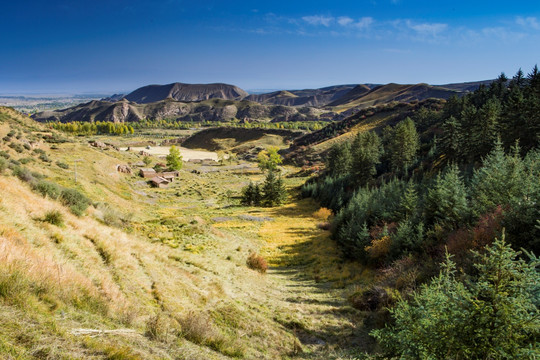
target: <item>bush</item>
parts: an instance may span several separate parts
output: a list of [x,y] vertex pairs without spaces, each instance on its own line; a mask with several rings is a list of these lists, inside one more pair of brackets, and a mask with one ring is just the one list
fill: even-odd
[[20,144],[16,143],[10,143],[8,146],[16,151],[16,152],[21,153],[24,151],[23,145],[22,147]]
[[102,214],[101,219],[105,225],[122,228],[126,228],[129,227],[131,219],[131,215],[125,215],[105,203],[101,203],[98,207]]
[[2,174],[7,167],[7,165],[8,165],[6,160],[5,159],[0,157],[0,174]]
[[29,163],[33,161],[34,161],[34,159],[30,157],[25,158],[19,159],[19,162],[24,165],[25,164]]
[[19,179],[25,182],[31,183],[35,181],[35,179],[31,171],[23,167],[18,166],[14,168],[13,169],[13,175],[17,176]]
[[323,207],[320,208],[320,209],[316,211],[312,214],[314,218],[320,219],[324,221],[328,220],[332,215],[332,211],[330,209]]
[[74,189],[62,189],[60,196],[60,200],[64,205],[69,207],[72,213],[80,217],[87,208],[90,204],[90,200],[84,195],[78,191]]
[[168,331],[168,325],[163,317],[159,313],[154,316],[150,317],[146,322],[146,330],[144,335],[150,339],[160,341],[166,340]]
[[65,163],[58,161],[57,160],[56,165],[59,167],[63,169],[69,169],[69,165]]
[[223,337],[215,327],[215,326],[209,317],[205,314],[192,311],[187,314],[178,320],[181,326],[183,336],[187,339],[197,344],[213,346],[215,349],[215,346],[224,341]]
[[259,271],[261,273],[266,273],[268,266],[266,260],[261,256],[256,253],[251,253],[248,257],[248,258],[246,262],[247,266],[251,269]]
[[64,217],[62,213],[60,211],[56,210],[52,210],[47,212],[42,220],[56,226],[63,226],[64,222]]
[[41,180],[34,185],[34,190],[39,193],[43,196],[47,196],[52,199],[58,199],[60,196],[62,189],[56,184],[48,181],[42,180]]
[[354,308],[363,311],[375,311],[383,309],[388,307],[395,303],[396,297],[393,292],[379,286],[372,286],[372,287],[365,289],[350,296],[349,300]]
[[31,148],[30,144],[26,143],[23,144],[24,149],[29,150],[31,150]]
[[0,151],[0,157],[4,158],[5,159],[9,159],[10,157],[10,155],[5,151]]
[[51,162],[51,161],[46,154],[41,154],[39,157],[39,159],[45,162]]

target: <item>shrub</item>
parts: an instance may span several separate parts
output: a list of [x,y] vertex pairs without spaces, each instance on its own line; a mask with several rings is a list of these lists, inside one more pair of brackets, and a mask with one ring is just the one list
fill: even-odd
[[84,195],[78,191],[74,189],[62,189],[60,196],[61,201],[64,205],[69,207],[72,213],[80,217],[90,204],[90,200]]
[[252,252],[248,257],[247,261],[246,262],[247,266],[251,269],[259,271],[261,273],[266,273],[268,266],[266,260],[261,256],[256,253]]
[[31,171],[26,168],[18,166],[14,168],[13,169],[13,175],[17,176],[19,179],[25,182],[31,183],[35,181],[35,179]]
[[21,153],[25,150],[24,149],[20,144],[16,143],[10,143],[8,146],[16,151],[16,152]]
[[62,213],[60,211],[56,210],[52,210],[47,212],[42,220],[56,226],[63,226],[64,222],[64,217]]
[[376,311],[391,306],[394,302],[395,304],[396,296],[392,293],[393,292],[379,286],[372,286],[356,293],[350,296],[349,300],[354,308],[358,309],[362,311]]
[[4,158],[5,159],[9,159],[10,157],[10,155],[5,151],[0,151],[0,157]]
[[197,312],[192,311],[179,319],[178,320],[181,326],[183,336],[187,339],[197,344],[206,345],[216,344],[223,341],[222,335],[218,332],[210,318],[207,315]]
[[330,209],[323,207],[320,208],[320,209],[316,211],[312,214],[314,218],[320,219],[324,221],[328,220],[332,215],[332,211]]
[[59,167],[63,169],[69,169],[69,165],[65,163],[58,161],[57,160],[56,165]]
[[61,189],[58,185],[49,181],[41,180],[34,185],[33,189],[44,197],[47,196],[53,199],[58,199],[60,195],[62,190]]
[[39,159],[45,162],[51,162],[51,161],[46,154],[41,154],[39,157]]
[[370,246],[366,246],[365,250],[368,254],[369,258],[377,262],[383,261],[389,253],[391,248],[392,241],[389,236],[383,236],[378,239],[373,239]]
[[106,225],[111,226],[122,228],[128,227],[131,219],[131,215],[125,215],[105,203],[100,203],[98,207],[102,214],[101,219]]
[[5,159],[0,157],[0,174],[2,174],[7,167],[7,165],[8,165],[6,160]]
[[26,143],[23,144],[24,149],[29,150],[31,150],[31,148],[30,144]]
[[167,324],[164,319],[159,313],[154,316],[150,317],[146,322],[146,330],[144,334],[147,337],[152,340],[157,340],[159,341],[166,340],[168,329]]
[[34,148],[33,153],[42,155],[45,154],[45,151],[41,149],[35,149]]
[[25,164],[32,162],[34,159],[30,157],[25,158],[19,159],[19,162],[24,165]]

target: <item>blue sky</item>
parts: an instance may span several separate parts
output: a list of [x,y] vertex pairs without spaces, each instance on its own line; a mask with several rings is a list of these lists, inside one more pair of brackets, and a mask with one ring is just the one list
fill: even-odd
[[146,84],[162,84],[176,81],[194,83],[227,82],[248,89],[308,88],[347,83],[412,83],[423,82],[437,84],[494,78],[502,71],[512,76],[521,66],[526,73],[540,60],[540,1],[429,1],[419,0],[293,1],[206,1],[74,0],[26,1],[3,1],[0,17],[0,94],[17,93],[69,93],[129,91]]

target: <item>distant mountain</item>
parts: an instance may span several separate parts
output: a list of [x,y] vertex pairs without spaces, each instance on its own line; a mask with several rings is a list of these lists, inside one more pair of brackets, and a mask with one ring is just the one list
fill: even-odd
[[393,102],[403,102],[407,103],[413,101],[419,101],[430,98],[447,99],[454,95],[461,95],[462,91],[425,84],[425,83],[406,85],[391,83],[390,84],[377,86],[371,89],[365,85],[360,85],[344,96],[327,105],[341,111],[348,109],[354,108],[358,110],[377,105]]
[[236,86],[224,84],[188,84],[176,83],[165,85],[151,85],[140,88],[125,96],[117,95],[97,101],[93,101],[62,110],[41,112],[32,116],[39,121],[96,121],[129,122],[144,119],[176,119],[182,121],[229,121],[234,118],[249,121],[285,121],[340,120],[368,107],[396,102],[407,103],[431,98],[446,99],[454,95],[460,96],[465,93],[474,90],[483,84],[490,84],[490,80],[484,81],[441,85],[437,86],[422,83],[406,85],[392,83],[384,85],[370,84],[348,85],[338,85],[318,89],[288,90],[276,91],[264,94],[249,94]]
[[125,94],[115,94],[108,97],[101,99],[101,101],[105,101],[114,102],[118,101],[124,98]]
[[260,94],[253,94],[246,97],[245,99],[263,104],[267,104],[293,106],[311,106],[320,107],[325,105],[340,98],[353,89],[357,85],[338,85],[315,89],[293,90],[283,90]]
[[247,92],[233,85],[220,83],[208,84],[187,84],[178,82],[165,85],[150,85],[139,88],[123,97],[128,100],[139,104],[143,104],[155,102],[167,99],[171,99],[179,101],[201,101],[216,98],[228,100],[239,100],[249,96]]
[[489,86],[494,80],[485,80],[483,81],[468,82],[460,83],[456,83],[440,85],[436,85],[436,87],[443,88],[460,91],[463,92],[472,92],[476,90],[481,85]]
[[197,102],[181,102],[170,99],[144,104],[138,104],[125,99],[112,103],[108,101],[93,101],[66,109],[54,111],[43,111],[32,116],[35,120],[43,122],[103,121],[118,122],[132,122],[147,119],[159,120],[164,119],[172,119],[180,121],[229,121],[233,119],[239,119],[247,121],[314,121],[318,120],[323,111],[318,109],[309,107],[297,108],[280,105],[264,105],[247,101],[242,101],[214,99]]

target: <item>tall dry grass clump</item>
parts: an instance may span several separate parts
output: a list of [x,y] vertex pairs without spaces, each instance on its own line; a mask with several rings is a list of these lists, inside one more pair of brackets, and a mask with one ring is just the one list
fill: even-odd
[[256,253],[252,252],[248,257],[246,263],[247,266],[251,269],[259,271],[261,273],[266,273],[267,269],[268,269],[268,265],[265,259],[261,256]]
[[60,265],[47,255],[37,253],[26,241],[22,235],[12,228],[0,225],[0,298],[6,302],[24,306],[32,296],[38,299],[55,298],[65,303],[70,304],[78,308],[83,308],[107,314],[109,308],[106,300],[100,295],[99,291],[90,280],[67,265]]

